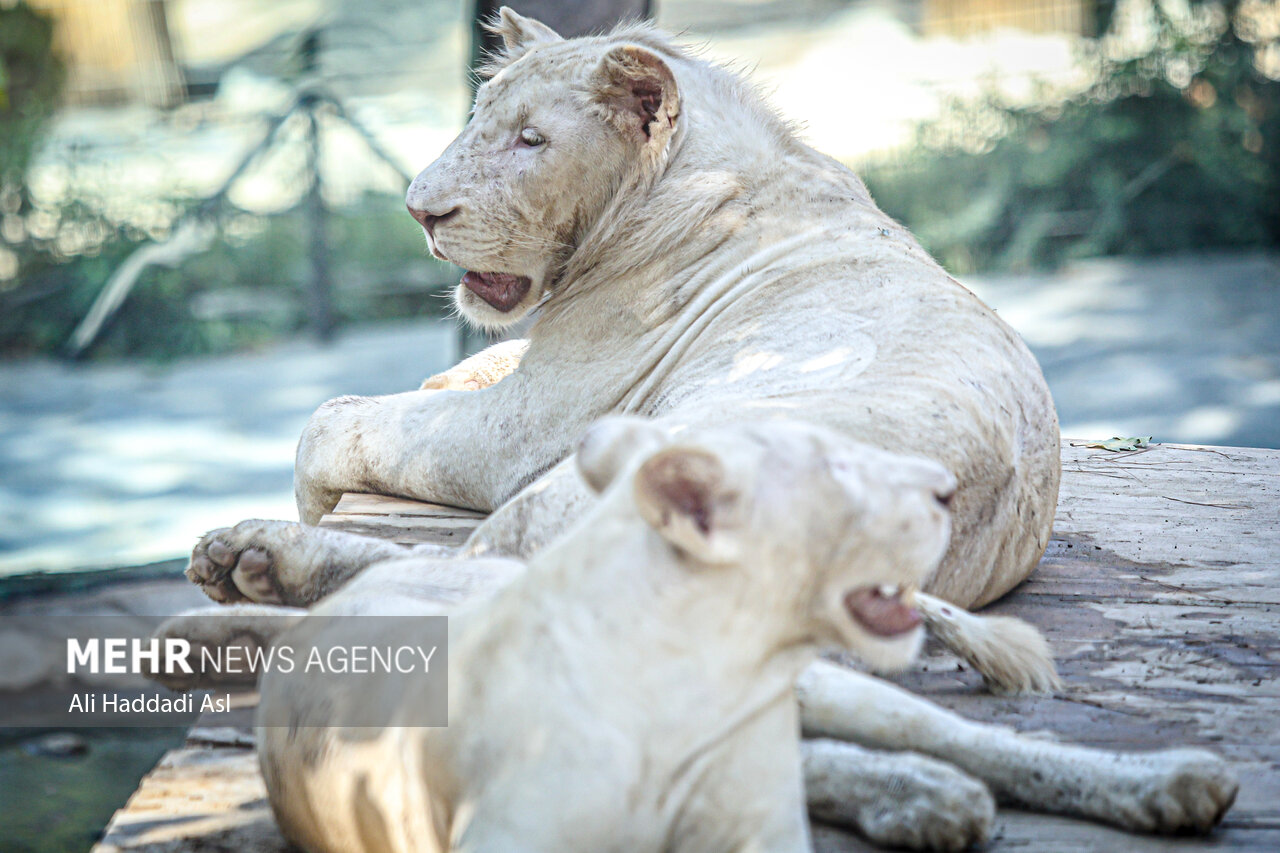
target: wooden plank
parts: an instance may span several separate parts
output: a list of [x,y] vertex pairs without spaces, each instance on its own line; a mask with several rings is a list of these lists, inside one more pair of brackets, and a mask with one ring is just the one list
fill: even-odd
[[273,820],[253,750],[241,748],[187,748],[171,751],[143,781],[124,808],[114,816],[101,841],[93,849],[94,853],[227,853],[285,853],[289,850]]
[[1054,698],[1005,698],[983,695],[978,677],[932,643],[917,670],[897,680],[968,717],[1031,731],[1045,729],[1064,741],[1140,751],[1179,745],[1203,745],[1232,760],[1243,783],[1240,798],[1221,829],[1209,840],[1144,839],[1085,823],[1003,811],[994,850],[1158,850],[1173,849],[1280,850],[1280,641],[1275,630],[1280,614],[1280,451],[1159,445],[1147,451],[1114,454],[1063,443],[1064,474],[1053,540],[1031,580],[987,611],[1020,616],[1041,628],[1054,650],[1067,689]]
[[450,519],[474,519],[481,520],[486,517],[486,513],[462,508],[373,494],[347,493],[340,500],[330,516],[361,515],[374,515],[441,518]]
[[343,496],[333,511],[320,520],[321,526],[361,535],[387,539],[406,545],[426,543],[454,547],[461,546],[484,518],[486,514],[472,510],[370,494],[349,493]]
[[475,519],[409,518],[390,516],[349,514],[341,516],[326,516],[321,522],[321,526],[361,535],[388,539],[401,544],[429,543],[450,546],[461,546],[479,524]]
[[[1280,605],[1280,541],[1280,450],[1164,445],[1130,453],[1110,453],[1080,446],[1083,442],[1066,441],[1063,448],[1063,478],[1050,557],[1055,561],[1112,566],[1120,577],[1144,575],[1154,581],[1143,593],[1175,592],[1156,584],[1176,572],[1176,586],[1190,592],[1221,595],[1230,586],[1232,601]],[[1064,572],[1046,572],[1043,564],[1032,578],[1062,577]]]
[[[1017,615],[1042,628],[1056,653],[1067,688],[1058,697],[998,698],[984,692],[977,676],[936,644],[930,644],[918,667],[894,680],[966,716],[1027,731],[1048,731],[1063,740],[1129,751],[1201,744],[1232,760],[1242,781],[1241,796],[1222,827],[1208,839],[1139,837],[1083,822],[1001,810],[991,851],[1280,850],[1280,540],[1280,450],[1162,445],[1133,453],[1109,453],[1063,442],[1064,475],[1053,539],[1033,578],[988,611]],[[166,758],[111,824],[102,850],[244,850],[253,853],[280,853],[284,842],[260,821],[261,783],[249,751],[231,746],[182,750]],[[401,540],[459,544],[484,516],[476,512],[369,495],[347,495],[323,525]],[[818,827],[816,849],[830,853],[874,849],[839,830]],[[198,733],[203,743],[244,744],[244,730]],[[139,829],[148,819],[170,836],[163,846]]]
[[[1270,827],[1234,828],[1216,833],[1212,841],[1185,837],[1142,836],[1069,819],[1035,814],[1014,810],[999,810],[987,851],[1026,851],[1030,853],[1170,853],[1174,851],[1228,850],[1272,853],[1280,847],[1280,828]],[[814,826],[815,853],[883,853],[883,848],[878,848],[843,830],[825,826]]]

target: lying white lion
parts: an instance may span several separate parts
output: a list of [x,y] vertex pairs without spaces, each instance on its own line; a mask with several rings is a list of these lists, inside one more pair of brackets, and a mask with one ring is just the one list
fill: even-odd
[[[513,561],[404,557],[376,564],[302,618],[297,610],[256,605],[184,613],[160,629],[202,645],[325,644],[326,635],[352,636],[352,617],[442,613],[460,596],[479,596],[449,619],[448,728],[369,727],[337,685],[346,677],[272,671],[262,678],[260,718],[278,722],[258,730],[259,757],[274,813],[287,837],[309,851],[532,853],[799,851],[810,849],[803,797],[817,816],[851,826],[882,844],[957,850],[988,839],[995,809],[986,787],[953,767],[916,755],[885,755],[835,741],[807,741],[802,768],[794,685],[821,647],[839,644],[879,668],[900,668],[914,657],[922,637],[918,617],[896,600],[930,575],[947,546],[953,477],[935,463],[876,450],[811,425],[783,422],[689,431],[671,441],[650,421],[614,418],[591,430],[576,457],[585,480],[602,495],[564,537],[540,551],[523,574]],[[885,686],[826,666],[809,670],[800,684],[811,727],[825,725],[832,700],[859,710],[859,731],[837,727],[831,734],[899,749],[904,739],[928,745],[982,775],[1002,796],[1032,807],[1121,820],[1135,826],[1211,826],[1230,801],[1235,785],[1211,756],[1193,751],[1126,757],[1023,740],[996,729],[968,724]],[[379,707],[388,721],[410,719],[404,708],[423,705],[422,680],[386,675],[366,684],[355,707]],[[415,628],[400,620],[380,640],[410,642]],[[971,740],[984,741],[985,750],[965,752]]]
[[[673,428],[786,418],[803,419],[880,448],[901,449],[936,460],[957,477],[952,544],[925,589],[963,608],[993,601],[1027,576],[1048,543],[1061,469],[1056,415],[1039,367],[1013,330],[935,264],[906,231],[878,210],[855,174],[802,144],[738,77],[686,54],[648,26],[626,27],[607,37],[562,40],[545,26],[507,11],[497,25],[508,47],[477,94],[474,118],[443,155],[415,179],[407,199],[435,254],[471,269],[456,291],[459,310],[475,324],[501,329],[542,306],[528,341],[501,344],[424,384],[424,390],[378,398],[340,397],[315,413],[297,449],[296,490],[302,522],[313,525],[345,491],[377,492],[494,511],[466,551],[527,557],[566,528],[592,499],[567,457],[590,422],[611,412],[645,415]],[[216,599],[312,603],[370,562],[360,548],[335,558],[332,542],[316,544],[332,558],[322,565],[309,559],[309,528],[260,527],[244,566],[195,560],[190,575]],[[1046,691],[1057,683],[1043,641],[1011,620],[968,631],[934,598],[919,600],[931,624],[999,690]]]
[[[573,444],[593,420],[610,413],[642,414],[669,432],[793,419],[857,443],[927,457],[956,476],[947,552],[927,581],[917,602],[931,628],[1002,690],[1049,690],[1056,680],[1039,636],[1014,622],[984,621],[948,605],[979,606],[1007,592],[1029,574],[1048,541],[1060,476],[1057,419],[1039,367],[1015,333],[928,257],[907,231],[880,212],[852,172],[801,143],[739,77],[688,55],[648,26],[632,25],[605,36],[565,41],[543,25],[504,10],[497,26],[507,44],[477,96],[473,120],[441,157],[414,180],[407,199],[435,254],[469,268],[456,293],[461,313],[482,326],[504,328],[541,307],[527,342],[502,345],[404,395],[331,400],[312,417],[298,447],[296,490],[302,522],[313,525],[345,491],[373,491],[493,511],[465,553],[530,556],[561,533],[596,500],[574,468]],[[1076,770],[1076,788],[1046,770],[1070,751],[942,721],[936,709],[851,672],[821,666],[801,678],[805,729],[849,736],[868,728],[867,741],[898,749],[934,749],[988,780],[1002,796],[1036,804],[1073,792],[1062,807],[1129,827],[1166,830],[1209,826],[1231,796],[1223,768],[1200,753],[1124,759]],[[281,522],[246,522],[204,537],[187,572],[216,600],[311,604],[377,561],[410,554],[394,545]],[[897,613],[906,606],[891,590],[867,606]],[[838,531],[813,529],[814,547],[839,548]],[[1107,794],[1107,773],[1118,768],[1127,793]],[[801,498],[788,512],[807,519],[819,501]]]

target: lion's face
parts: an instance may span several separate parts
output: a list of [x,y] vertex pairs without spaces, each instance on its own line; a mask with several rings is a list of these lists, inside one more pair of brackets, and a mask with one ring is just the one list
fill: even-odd
[[578,466],[594,489],[607,490],[623,471],[632,471],[632,492],[641,516],[700,571],[723,571],[733,595],[766,598],[791,622],[794,634],[822,644],[840,644],[878,670],[906,666],[918,652],[924,630],[911,598],[937,567],[950,539],[950,519],[946,505],[956,480],[936,462],[882,451],[807,424],[779,421],[666,435],[649,421],[610,417],[591,429],[579,449]]
[[924,636],[921,620],[913,605],[913,594],[928,581],[944,555],[950,538],[950,515],[947,505],[956,486],[954,477],[935,461],[883,451],[823,432],[813,439],[808,454],[796,453],[805,472],[784,498],[792,508],[813,506],[802,534],[810,538],[806,558],[813,561],[811,571],[819,578],[810,606],[815,623],[826,626],[835,640],[875,669],[892,670],[904,667],[916,657]]
[[663,61],[641,47],[612,45],[602,39],[565,41],[543,25],[504,10],[497,27],[508,45],[497,72],[478,89],[472,119],[442,155],[415,178],[406,195],[410,212],[422,225],[432,254],[468,270],[455,292],[456,303],[467,320],[486,328],[503,328],[521,319],[555,285],[558,271],[653,140],[648,124],[658,118],[675,120],[665,112],[664,84],[674,102],[674,80]]

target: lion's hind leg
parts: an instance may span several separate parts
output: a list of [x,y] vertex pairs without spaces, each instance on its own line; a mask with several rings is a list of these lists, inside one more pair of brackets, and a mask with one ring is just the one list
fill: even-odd
[[838,738],[876,749],[917,751],[947,761],[984,782],[999,801],[1038,811],[1087,818],[1131,830],[1166,833],[1206,832],[1219,822],[1234,801],[1239,785],[1227,764],[1206,750],[1176,749],[1144,753],[1118,753],[1023,736],[1008,728],[970,721],[878,679],[823,662],[807,668],[797,685],[805,736]]
[[240,604],[227,607],[206,607],[181,612],[162,623],[153,634],[163,645],[166,640],[182,640],[189,644],[189,651],[185,658],[190,671],[179,666],[166,666],[167,661],[156,661],[147,676],[176,691],[205,687],[253,686],[259,675],[258,667],[265,653],[281,633],[298,623],[307,614],[303,609],[256,604]]

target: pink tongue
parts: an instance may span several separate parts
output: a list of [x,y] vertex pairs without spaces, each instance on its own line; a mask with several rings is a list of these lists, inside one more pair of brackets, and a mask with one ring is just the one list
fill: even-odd
[[491,306],[500,311],[507,312],[514,308],[528,292],[531,286],[531,281],[528,277],[501,273],[480,273],[468,271],[463,277],[461,283]]
[[847,610],[858,623],[872,634],[889,637],[904,633],[913,629],[921,623],[921,617],[916,610],[904,604],[898,596],[888,597],[882,595],[877,587],[863,587],[846,594],[844,601]]

